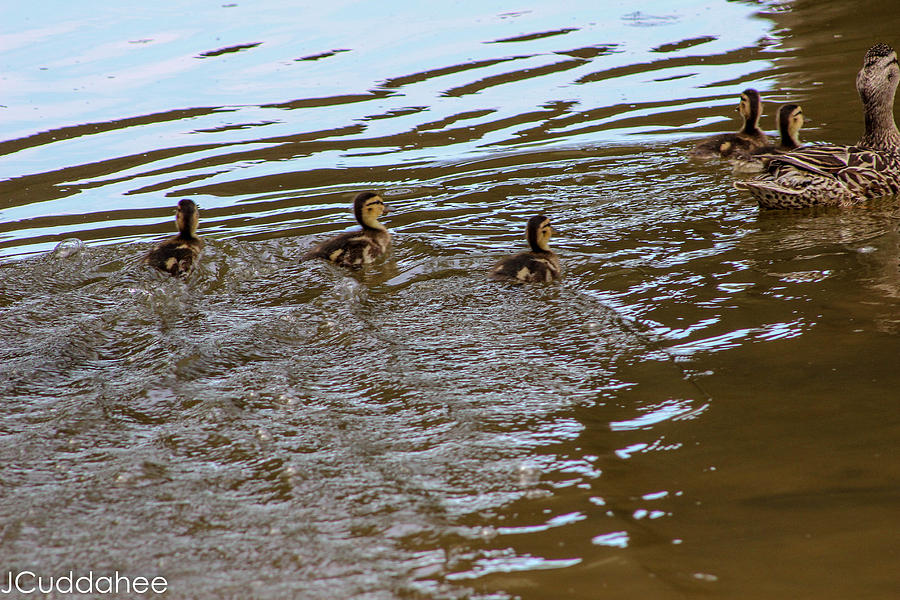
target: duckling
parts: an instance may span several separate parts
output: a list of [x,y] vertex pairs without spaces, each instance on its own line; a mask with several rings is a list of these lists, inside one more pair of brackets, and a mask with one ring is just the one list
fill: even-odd
[[361,192],[355,197],[353,205],[355,217],[362,229],[342,234],[318,244],[304,255],[304,259],[315,258],[323,258],[341,266],[356,267],[373,262],[376,258],[388,250],[391,240],[391,235],[377,219],[388,211],[381,196],[373,192]]
[[768,165],[771,159],[763,159],[760,155],[777,154],[782,154],[798,148],[802,145],[799,139],[799,132],[805,121],[801,106],[795,104],[788,104],[781,106],[776,117],[776,123],[780,136],[779,144],[769,144],[756,149],[750,152],[736,152],[732,159],[738,162],[735,168],[735,172],[746,172],[763,171]]
[[559,258],[548,245],[549,239],[554,231],[548,218],[542,214],[530,218],[527,224],[526,235],[531,251],[518,254],[504,258],[495,265],[489,275],[490,279],[502,281],[527,282],[548,282],[560,278]]
[[183,276],[188,274],[194,262],[199,256],[204,244],[203,240],[196,235],[199,219],[199,214],[197,206],[191,199],[181,199],[177,205],[175,220],[179,234],[161,243],[145,257],[144,262],[158,269],[169,273],[174,276]]
[[762,100],[756,89],[748,88],[742,92],[738,110],[743,120],[743,126],[738,132],[718,135],[712,137],[699,143],[691,150],[690,155],[695,158],[705,159],[717,156],[727,158],[737,151],[748,153],[771,142],[759,126],[759,122],[762,112]]
[[900,65],[894,49],[886,44],[879,43],[869,49],[864,58],[864,63],[856,78],[856,86],[863,105],[865,118],[865,133],[855,146],[830,145],[808,145],[783,154],[761,155],[771,160],[767,173],[754,180],[738,181],[733,184],[736,189],[749,191],[761,208],[783,209],[816,206],[851,206],[872,198],[898,193],[900,189],[900,135],[893,116],[894,97],[900,80]]

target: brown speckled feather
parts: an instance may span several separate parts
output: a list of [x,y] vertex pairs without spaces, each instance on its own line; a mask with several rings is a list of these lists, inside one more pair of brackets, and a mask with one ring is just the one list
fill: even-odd
[[202,241],[198,239],[192,240],[186,240],[176,236],[162,243],[155,249],[148,254],[145,260],[151,266],[175,276],[186,275],[191,269],[196,259],[198,258],[203,245]]
[[372,262],[389,248],[391,237],[389,232],[385,231],[364,229],[349,232],[339,235],[318,245],[306,254],[304,258],[323,258],[341,266],[358,267]]
[[516,280],[527,283],[536,282],[548,282],[559,278],[560,273],[558,256],[552,252],[547,253],[525,252],[501,260],[492,270],[489,277],[495,280]]

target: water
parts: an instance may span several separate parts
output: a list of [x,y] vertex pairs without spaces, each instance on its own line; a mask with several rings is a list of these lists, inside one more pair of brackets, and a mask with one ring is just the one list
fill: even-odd
[[[87,572],[165,577],[175,598],[885,598],[897,594],[897,372],[900,290],[897,202],[889,199],[855,210],[765,214],[733,189],[729,164],[688,162],[685,152],[701,135],[738,128],[733,110],[741,89],[755,86],[764,96],[768,129],[778,103],[798,100],[812,120],[802,139],[853,142],[862,128],[853,79],[867,47],[878,40],[898,44],[893,3],[678,2],[541,4],[453,3],[417,8],[401,3],[155,3],[146,7],[57,2],[38,12],[25,4],[7,8],[3,26],[0,188],[0,574],[28,570],[48,576]],[[351,226],[350,198],[366,188],[384,192],[395,242],[391,257],[359,273],[297,259],[312,243]],[[524,221],[541,211],[552,218],[565,275],[561,283],[520,288],[488,282],[484,275],[498,257],[524,248]],[[200,267],[184,283],[149,271],[139,262],[153,242],[173,232],[173,207],[182,196],[198,201],[206,247]]]

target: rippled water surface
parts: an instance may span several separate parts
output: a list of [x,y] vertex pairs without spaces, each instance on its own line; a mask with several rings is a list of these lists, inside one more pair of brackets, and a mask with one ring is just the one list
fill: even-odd
[[[686,152],[701,135],[737,129],[736,98],[748,86],[762,91],[769,130],[778,103],[800,102],[811,121],[801,135],[808,141],[854,142],[863,124],[853,81],[865,50],[877,40],[900,45],[895,3],[682,1],[533,3],[272,2],[22,3],[6,7],[0,33],[0,572],[28,570],[48,576],[77,571],[166,577],[173,598],[728,598],[888,598],[897,594],[900,461],[897,456],[900,329],[900,206],[890,198],[855,210],[764,214],[732,188],[731,164],[687,161]],[[354,193],[379,189],[393,211],[384,220],[395,236],[391,255],[355,273],[299,257],[315,242],[351,227]],[[489,282],[484,274],[499,257],[524,248],[524,221],[538,212],[552,217],[565,276],[556,284],[517,287]],[[198,202],[206,247],[199,267],[183,282],[150,271],[139,262],[153,242],[173,232],[172,207],[185,196]]]

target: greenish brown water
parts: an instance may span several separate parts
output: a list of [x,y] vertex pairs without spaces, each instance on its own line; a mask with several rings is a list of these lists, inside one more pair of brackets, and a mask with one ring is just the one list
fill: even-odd
[[[172,598],[728,598],[890,598],[898,591],[898,352],[900,341],[900,239],[894,199],[850,211],[763,213],[733,189],[730,164],[688,162],[685,151],[702,135],[736,129],[737,95],[747,86],[762,90],[770,130],[778,102],[799,102],[812,121],[801,136],[808,141],[854,142],[863,124],[853,81],[866,48],[878,41],[900,45],[893,3],[719,1],[518,5],[483,2],[414,8],[402,3],[161,3],[117,8],[82,2],[8,8],[0,39],[0,574],[29,570],[49,577],[75,571],[166,577]],[[381,190],[392,210],[393,253],[362,273],[297,260],[312,243],[350,226],[349,201],[363,189]],[[489,283],[484,275],[498,257],[524,248],[524,221],[540,211],[552,217],[565,275],[561,283],[520,288]],[[139,262],[152,242],[173,231],[172,208],[182,196],[198,202],[206,248],[200,268],[184,283],[148,271]]]

